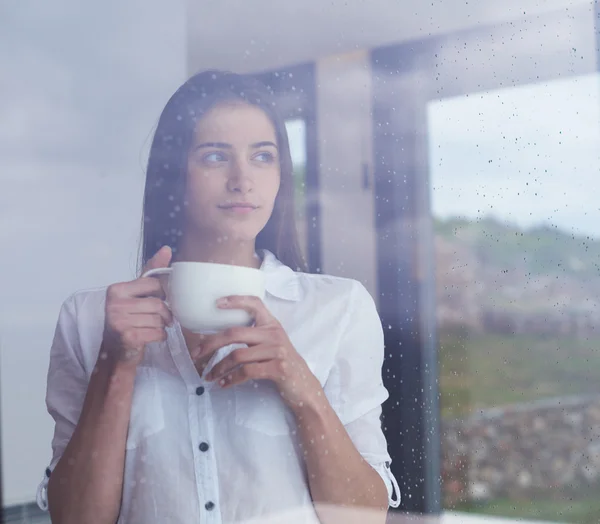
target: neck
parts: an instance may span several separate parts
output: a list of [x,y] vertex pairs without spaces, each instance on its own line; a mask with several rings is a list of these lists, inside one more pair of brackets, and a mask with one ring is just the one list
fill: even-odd
[[194,238],[189,235],[183,235],[176,257],[177,261],[207,262],[259,268],[261,264],[261,259],[255,254],[255,240],[247,241],[233,240],[217,242],[216,240]]

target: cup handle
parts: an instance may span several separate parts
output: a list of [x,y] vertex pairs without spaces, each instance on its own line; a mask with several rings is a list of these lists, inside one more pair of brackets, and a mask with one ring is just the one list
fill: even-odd
[[150,270],[142,274],[142,277],[149,277],[163,275],[167,275],[171,274],[172,270],[171,266],[166,268],[158,268]]
[[[172,271],[172,267],[168,267],[166,268],[158,268],[147,271],[141,275],[142,278],[147,277],[151,277],[165,275],[171,275]],[[169,296],[170,287],[168,283],[165,292],[168,298],[164,301],[170,309],[170,304],[168,296]]]

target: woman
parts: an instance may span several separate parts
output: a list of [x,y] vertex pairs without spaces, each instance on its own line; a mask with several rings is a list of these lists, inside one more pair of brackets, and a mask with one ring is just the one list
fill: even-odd
[[49,509],[54,523],[142,523],[239,522],[308,507],[309,522],[331,521],[319,504],[380,509],[381,523],[398,487],[389,469],[390,459],[380,424],[381,404],[388,396],[381,379],[384,335],[373,301],[362,285],[352,280],[304,273],[294,224],[292,166],[285,126],[268,89],[248,77],[215,71],[198,74],[183,84],[167,103],[159,121],[150,152],[144,198],[143,255],[144,270],[168,266],[171,261],[205,261],[255,267],[265,272],[267,293],[264,303],[251,297],[227,297],[219,307],[246,309],[255,319],[254,326],[201,336],[187,332],[170,316],[159,280],[142,277],[103,289],[79,292],[64,301],[51,351],[47,396],[48,409],[55,421],[52,460],[37,496],[41,507]]

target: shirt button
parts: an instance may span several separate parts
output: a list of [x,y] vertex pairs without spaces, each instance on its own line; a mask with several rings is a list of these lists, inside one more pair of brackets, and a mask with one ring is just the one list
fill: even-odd
[[215,504],[211,501],[210,501],[205,504],[205,509],[209,511],[213,510],[215,506]]
[[200,386],[196,388],[196,394],[199,396],[203,395],[205,391],[205,388],[201,386]]
[[209,449],[209,445],[206,442],[202,442],[199,446],[200,451],[205,452]]
[[47,478],[50,478],[51,474],[51,472],[50,468],[46,468],[45,473]]

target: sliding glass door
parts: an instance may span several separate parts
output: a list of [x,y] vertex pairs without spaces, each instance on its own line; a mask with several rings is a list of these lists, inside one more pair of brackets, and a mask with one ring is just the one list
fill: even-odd
[[390,325],[388,382],[398,404],[385,412],[390,426],[397,430],[389,436],[405,474],[404,490],[417,495],[405,502],[407,509],[425,511],[437,508],[566,522],[597,522],[600,518],[600,381],[600,236],[600,90],[594,4],[502,24],[377,50],[372,55],[379,194],[380,276],[393,291],[383,311]]

